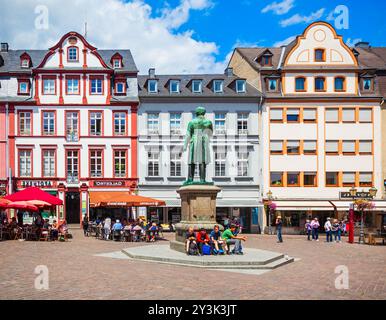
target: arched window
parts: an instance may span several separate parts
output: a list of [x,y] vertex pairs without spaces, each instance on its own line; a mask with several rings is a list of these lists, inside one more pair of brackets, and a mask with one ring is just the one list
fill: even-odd
[[75,62],[79,61],[79,49],[77,47],[71,46],[73,47],[69,47],[67,53],[67,60],[70,62]]
[[320,49],[315,49],[315,62],[325,62],[326,60],[325,49],[322,49],[318,48]]

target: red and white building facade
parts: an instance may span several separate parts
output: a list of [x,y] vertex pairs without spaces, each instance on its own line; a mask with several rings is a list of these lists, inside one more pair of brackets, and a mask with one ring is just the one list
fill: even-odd
[[72,223],[79,223],[85,215],[89,214],[91,192],[103,191],[133,191],[137,189],[137,120],[138,98],[137,69],[129,50],[98,50],[87,42],[79,33],[71,32],[62,37],[58,43],[47,51],[42,50],[9,50],[7,45],[3,43],[0,55],[0,179],[8,193],[23,189],[29,186],[37,186],[56,195],[64,201],[64,206],[58,209],[58,217]]

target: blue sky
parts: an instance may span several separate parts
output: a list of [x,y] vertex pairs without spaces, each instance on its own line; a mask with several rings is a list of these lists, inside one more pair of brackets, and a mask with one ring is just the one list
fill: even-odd
[[[214,41],[219,47],[220,52],[219,59],[223,59],[235,44],[246,45],[271,46],[292,36],[301,34],[308,24],[307,22],[301,22],[283,27],[280,22],[290,18],[297,14],[303,17],[308,17],[315,13],[320,13],[324,10],[319,20],[327,21],[329,14],[339,5],[345,5],[349,11],[349,28],[338,30],[346,42],[349,38],[353,41],[360,39],[371,42],[372,46],[386,46],[386,21],[385,17],[386,7],[386,0],[367,0],[364,6],[363,1],[353,0],[336,0],[320,1],[300,0],[286,1],[294,6],[286,13],[270,11],[263,13],[262,10],[272,3],[283,3],[283,0],[213,0],[213,5],[204,11],[193,11],[188,22],[181,27],[178,31],[194,30],[193,38],[204,41]],[[155,10],[155,14],[167,3],[172,7],[177,6],[180,0],[146,0]],[[334,25],[334,21],[328,21]]]
[[86,20],[88,25],[87,39],[92,45],[102,49],[130,49],[142,74],[147,72],[149,68],[155,67],[159,73],[222,73],[235,46],[277,46],[288,43],[297,35],[301,34],[309,23],[318,20],[328,21],[336,27],[341,28],[335,23],[340,21],[334,13],[335,8],[343,5],[348,11],[348,26],[338,31],[351,46],[359,40],[369,41],[372,46],[386,46],[386,24],[384,16],[386,9],[386,0],[369,0],[365,2],[357,0],[334,0],[322,1],[300,0],[65,0],[0,0],[0,42],[9,42],[11,49],[47,49],[56,44],[65,33],[73,30],[83,34]]

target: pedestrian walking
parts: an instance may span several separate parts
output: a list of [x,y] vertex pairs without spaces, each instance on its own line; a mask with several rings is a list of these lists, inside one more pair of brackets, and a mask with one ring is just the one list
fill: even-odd
[[104,231],[105,240],[109,240],[111,231],[111,218],[107,217],[104,222],[104,227],[103,225]]
[[332,233],[334,237],[334,241],[336,242],[340,242],[340,237],[341,239],[340,232],[340,225],[338,219],[334,219],[334,220],[332,224]]
[[319,219],[315,217],[311,223],[312,233],[312,240],[315,241],[319,241],[318,236],[320,224],[318,220]]
[[282,243],[283,242],[282,235],[282,220],[281,216],[278,216],[276,220],[276,229],[278,241],[278,243]]
[[324,227],[326,234],[326,242],[332,242],[332,229],[331,218],[327,218],[327,220],[324,225]]
[[306,220],[305,228],[307,236],[307,240],[310,241],[311,241],[312,228],[310,220]]

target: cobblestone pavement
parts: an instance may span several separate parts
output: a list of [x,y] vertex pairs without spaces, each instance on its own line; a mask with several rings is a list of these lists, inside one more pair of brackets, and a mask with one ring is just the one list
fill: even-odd
[[[246,244],[249,247],[281,252],[300,259],[293,263],[266,273],[257,275],[185,267],[96,256],[96,254],[111,253],[128,247],[148,244],[109,242],[83,237],[81,230],[73,229],[74,239],[66,243],[6,241],[0,243],[0,299],[162,299],[328,299],[386,299],[386,246],[373,246],[339,243],[309,242],[303,236],[285,236],[283,244],[277,244],[274,236],[250,235]],[[34,285],[35,277],[34,270],[37,265],[46,265],[49,269],[49,290],[35,290]],[[335,289],[335,268],[340,265],[347,266],[349,271],[349,290],[339,290]],[[172,239],[173,234],[167,234],[165,238]]]

